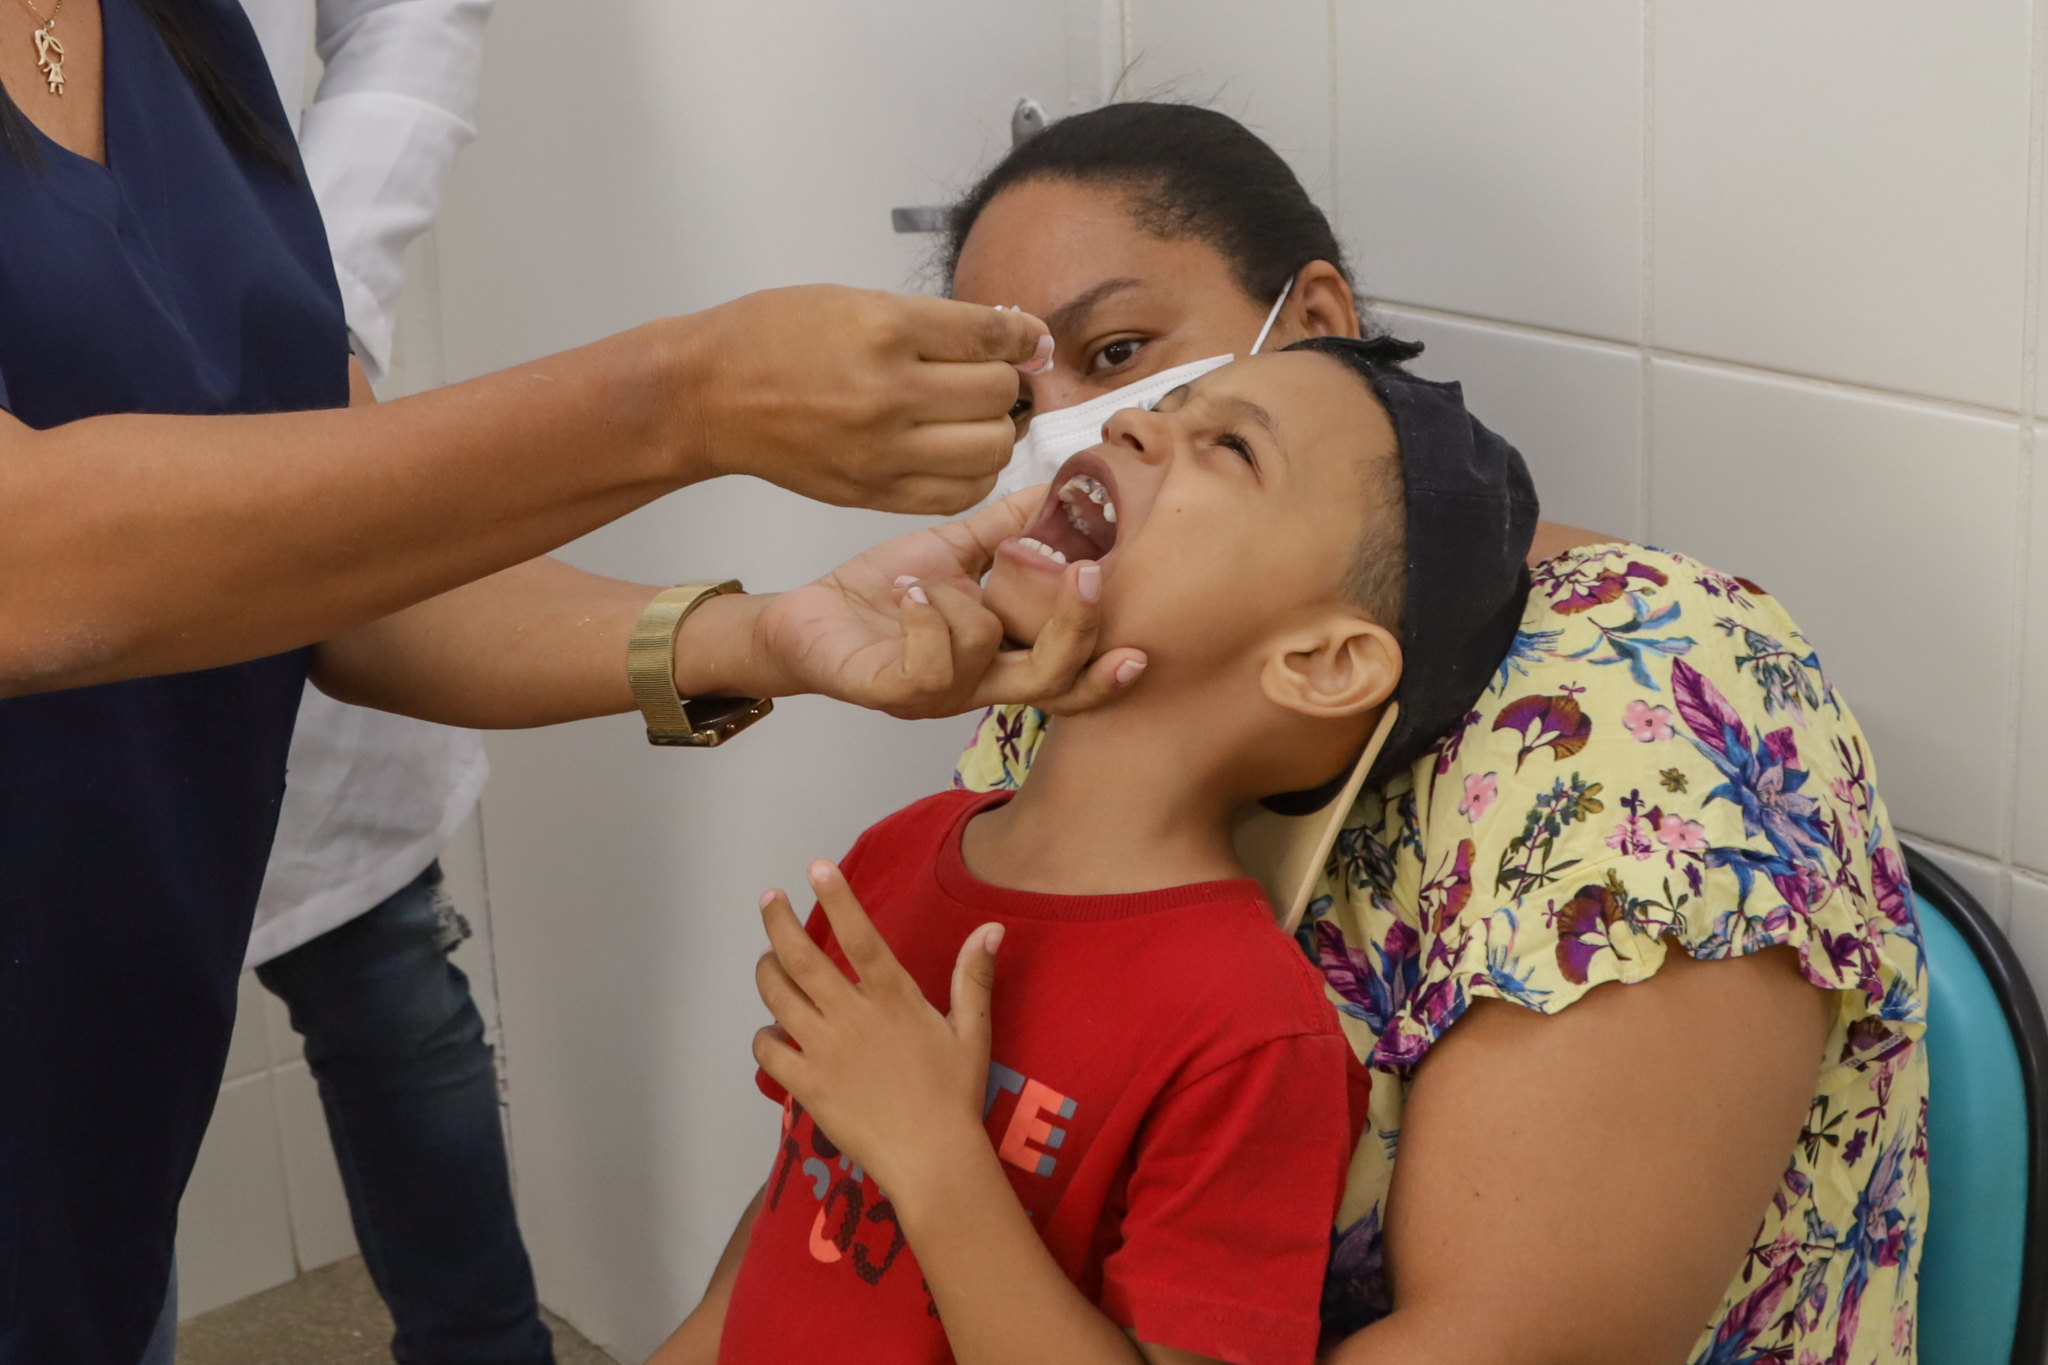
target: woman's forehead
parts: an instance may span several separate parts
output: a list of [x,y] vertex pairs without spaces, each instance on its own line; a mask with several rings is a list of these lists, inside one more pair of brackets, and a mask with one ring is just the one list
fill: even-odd
[[1118,303],[1200,305],[1222,291],[1243,301],[1226,262],[1214,248],[1194,237],[1161,237],[1143,229],[1131,215],[1124,192],[1115,187],[1039,179],[1012,186],[991,199],[963,242],[955,272],[954,295],[966,301],[1013,304],[1044,316],[1111,280],[1135,281]]

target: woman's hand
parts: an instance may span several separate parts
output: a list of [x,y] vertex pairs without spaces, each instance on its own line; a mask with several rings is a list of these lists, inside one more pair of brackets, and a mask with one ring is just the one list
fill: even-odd
[[1018,367],[1049,358],[1050,333],[1034,316],[948,300],[826,286],[806,286],[752,294],[672,324],[670,426],[688,446],[682,461],[709,474],[751,474],[822,502],[902,512],[956,513],[985,495],[1010,456],[1016,434],[1007,414],[1019,395]]
[[859,1162],[894,1201],[915,1205],[920,1174],[951,1173],[991,1153],[980,1117],[989,1064],[990,1007],[1001,924],[980,925],[962,944],[954,970],[950,1015],[933,1008],[874,927],[836,865],[821,861],[811,865],[810,880],[842,952],[859,979],[852,982],[807,934],[781,890],[763,896],[762,915],[772,949],[757,964],[757,989],[777,1022],[757,1032],[752,1050],[758,1065],[808,1110],[836,1145]]
[[[677,685],[683,695],[703,695],[731,687],[741,664],[708,648],[719,613],[753,612],[749,647],[755,680],[744,689],[746,695],[823,694],[909,719],[949,715],[997,703],[1024,702],[1066,714],[1086,710],[1128,690],[1142,672],[1146,656],[1133,648],[1112,649],[1094,659],[1099,629],[1099,572],[1086,563],[1069,566],[1057,612],[1029,650],[1004,650],[1001,624],[982,604],[978,583],[1000,542],[1023,531],[1044,493],[1027,489],[965,520],[906,534],[868,551],[808,586],[774,596],[709,602],[687,621],[677,646]],[[724,679],[719,688],[703,684],[710,678]]]

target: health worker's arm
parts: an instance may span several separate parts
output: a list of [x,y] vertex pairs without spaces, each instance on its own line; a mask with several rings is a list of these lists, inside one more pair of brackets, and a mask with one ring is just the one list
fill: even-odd
[[1813,1094],[1836,1000],[1801,978],[1791,949],[1776,948],[1745,957],[1701,964],[1674,949],[1654,977],[1636,985],[1605,984],[1556,1016],[1482,999],[1428,1052],[1407,1101],[1385,1229],[1394,1311],[1325,1355],[1323,1365],[1681,1365],[1733,1278],[1789,1160]]
[[222,416],[106,415],[37,431],[0,410],[0,696],[220,666],[321,641],[541,554],[675,489],[722,474],[749,473],[821,501],[902,511],[956,511],[984,495],[1010,454],[1017,363],[1031,358],[1044,331],[1037,319],[954,302],[817,286],[755,294],[700,314],[660,321],[579,349],[395,402],[300,413]]
[[700,1303],[648,1361],[645,1365],[716,1365],[723,1327],[735,1279],[765,1194],[765,1184],[749,1203],[719,1259]]
[[1197,1365],[1211,1358],[1135,1341],[1082,1294],[1059,1268],[1019,1203],[979,1117],[989,1061],[990,1006],[1000,925],[980,926],[963,943],[952,978],[950,1015],[938,1015],[877,933],[839,869],[822,861],[811,868],[811,885],[858,981],[850,981],[808,935],[781,891],[763,898],[763,918],[773,950],[757,966],[757,986],[777,1023],[756,1035],[754,1057],[887,1192],[898,1222],[934,1299],[955,1359],[965,1365]]
[[[811,585],[779,594],[719,596],[691,611],[676,638],[673,669],[679,695],[772,697],[811,692],[908,717],[947,715],[1000,702],[1033,700],[1071,710],[1086,709],[1118,691],[1117,669],[1139,651],[1113,649],[1091,663],[1099,619],[1080,566],[1070,569],[1056,615],[1028,651],[1003,651],[1001,622],[980,605],[977,583],[1001,541],[1020,532],[1038,510],[1042,488],[1013,496],[963,521],[909,533],[868,551]],[[601,577],[543,556],[348,631],[318,645],[311,677],[338,699],[453,725],[499,729],[550,724],[633,709],[624,662],[630,630],[658,586]],[[354,370],[353,403],[376,402],[359,368]]]

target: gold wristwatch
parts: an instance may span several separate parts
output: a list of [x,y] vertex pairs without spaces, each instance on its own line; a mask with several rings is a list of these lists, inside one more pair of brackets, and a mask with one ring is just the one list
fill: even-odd
[[652,599],[637,620],[628,643],[627,670],[632,693],[646,723],[648,742],[663,746],[716,747],[773,710],[769,699],[719,697],[683,698],[677,693],[674,674],[675,639],[684,620],[703,602],[715,596],[743,591],[738,580],[687,583],[661,592]]

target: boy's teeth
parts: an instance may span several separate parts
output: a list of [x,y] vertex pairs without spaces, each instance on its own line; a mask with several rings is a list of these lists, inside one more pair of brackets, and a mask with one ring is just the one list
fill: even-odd
[[1059,496],[1075,526],[1086,534],[1086,528],[1074,505],[1076,497],[1082,497],[1102,508],[1105,520],[1112,524],[1117,521],[1115,506],[1106,487],[1092,476],[1083,474],[1072,477],[1060,489]]
[[1066,556],[1056,549],[1032,537],[1019,537],[1018,543],[1063,566],[1069,562]]

